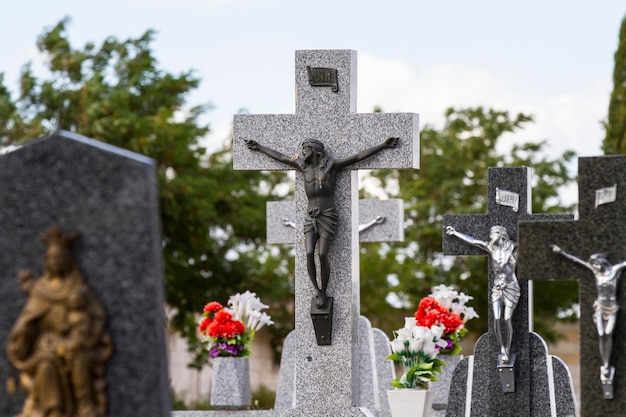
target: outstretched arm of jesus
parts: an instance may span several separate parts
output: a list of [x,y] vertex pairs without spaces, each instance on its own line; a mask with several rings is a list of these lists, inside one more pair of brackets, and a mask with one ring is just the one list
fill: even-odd
[[552,251],[563,256],[567,259],[573,262],[583,266],[587,268],[591,271],[594,272],[594,271],[588,263],[577,257],[569,253],[564,251],[563,249],[558,246],[554,244],[551,244],[550,247]]
[[616,272],[620,271],[624,268],[626,267],[626,261],[613,265],[613,267],[612,268],[614,272]]
[[336,160],[334,163],[338,169],[342,169],[346,167],[354,164],[373,155],[382,150],[386,148],[394,148],[398,145],[399,138],[390,137],[383,143],[362,151],[350,157],[344,159]]
[[445,229],[446,234],[457,237],[462,240],[470,244],[478,247],[486,251],[489,251],[487,246],[488,242],[479,240],[471,236],[458,232],[454,227],[450,226],[446,226]]
[[296,159],[290,158],[284,154],[275,150],[266,147],[253,140],[246,140],[246,146],[251,150],[259,151],[265,154],[278,161],[286,164],[298,170],[302,169]]

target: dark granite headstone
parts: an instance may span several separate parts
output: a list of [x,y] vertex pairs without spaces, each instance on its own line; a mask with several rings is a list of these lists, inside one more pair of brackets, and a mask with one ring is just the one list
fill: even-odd
[[[266,147],[290,155],[300,152],[302,141],[314,139],[321,141],[333,159],[345,158],[381,143],[390,137],[399,137],[398,148],[384,150],[338,173],[334,197],[339,223],[329,254],[331,273],[328,295],[334,298],[334,310],[331,345],[317,345],[311,318],[311,299],[315,294],[307,273],[304,239],[296,238],[296,292],[295,297],[296,369],[295,408],[287,411],[286,416],[318,415],[326,416],[362,415],[366,412],[354,406],[359,400],[358,328],[359,316],[358,241],[358,169],[418,168],[419,158],[418,116],[414,114],[373,113],[369,114],[356,114],[356,52],[348,50],[296,51],[295,83],[296,87],[296,114],[250,115],[236,115],[234,119],[233,160],[234,170],[250,170],[293,169],[289,165],[280,163],[260,152],[255,152],[246,148],[245,140],[254,140]],[[296,172],[296,232],[302,233],[307,204],[302,173]],[[321,79],[336,82],[334,86],[317,82]]]
[[[613,337],[613,348],[610,364],[615,367],[613,399],[605,399],[600,378],[601,361],[597,331],[593,319],[594,307],[597,291],[594,275],[589,269],[568,260],[550,249],[550,245],[554,244],[586,262],[593,253],[604,253],[613,265],[626,260],[626,221],[624,215],[626,207],[626,156],[613,156],[578,158],[579,220],[575,221],[550,222],[539,224],[521,222],[519,226],[519,272],[532,280],[579,280],[580,326],[581,398],[581,415],[586,416],[616,416],[626,415],[626,356],[622,353],[626,340],[626,317],[623,311],[626,306],[626,293],[623,282],[617,282],[617,302],[620,307]],[[602,199],[615,190],[615,199]]]
[[[525,416],[529,417],[550,416],[551,407],[555,407],[555,400],[550,401],[549,391],[554,385],[549,376],[554,374],[547,366],[550,357],[541,338],[532,332],[532,294],[526,277],[520,273],[518,261],[518,277],[521,295],[512,317],[513,333],[511,353],[516,355],[514,370],[514,392],[504,392],[499,373],[508,371],[498,369],[498,357],[500,347],[493,330],[495,318],[490,305],[488,318],[489,330],[477,340],[473,357],[464,358],[454,370],[446,416],[466,416],[466,410],[471,410],[471,416],[490,417]],[[488,193],[488,214],[444,215],[444,227],[452,226],[459,232],[488,242],[491,227],[496,225],[505,227],[511,239],[516,241],[518,220],[541,221],[558,218],[573,218],[569,215],[531,214],[531,174],[529,169],[524,167],[509,168],[489,168]],[[444,230],[443,250],[446,255],[488,255],[485,251],[454,236],[447,235]],[[494,284],[494,276],[490,258],[488,277],[489,295]],[[573,392],[566,393],[568,401],[575,402]],[[542,401],[547,395],[548,401]]]
[[121,417],[151,417],[168,416],[171,410],[165,338],[164,292],[156,171],[154,162],[148,158],[96,141],[63,131],[35,140],[12,152],[0,157],[0,342],[0,416],[12,416],[20,412],[25,396],[20,392],[10,395],[5,388],[8,380],[16,381],[18,375],[6,357],[6,339],[27,298],[18,285],[17,271],[30,268],[37,276],[41,275],[45,244],[38,239],[52,225],[56,225],[65,233],[77,232],[80,236],[74,247],[74,253],[85,281],[105,308],[108,321],[108,327],[115,349],[105,368],[107,384],[108,416]]

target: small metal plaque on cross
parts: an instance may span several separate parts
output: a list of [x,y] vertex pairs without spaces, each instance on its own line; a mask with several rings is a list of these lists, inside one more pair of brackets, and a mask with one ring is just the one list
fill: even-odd
[[337,70],[332,68],[311,67],[307,65],[307,72],[309,84],[314,87],[326,87],[324,86],[332,87],[332,92],[338,92],[339,89],[338,82]]

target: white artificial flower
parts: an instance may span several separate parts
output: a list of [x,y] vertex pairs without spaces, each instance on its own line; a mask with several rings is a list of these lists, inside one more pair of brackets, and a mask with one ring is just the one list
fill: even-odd
[[430,329],[426,327],[420,326],[416,326],[413,330],[413,338],[418,339],[425,340],[432,339],[432,333]]
[[405,326],[402,328],[394,332],[396,334],[397,338],[400,338],[404,340],[411,338],[413,334],[413,331],[416,326],[416,321],[414,317],[406,317],[405,320]]
[[265,313],[261,313],[261,310],[270,307],[261,302],[260,298],[256,296],[256,294],[246,290],[243,294],[238,293],[230,297],[228,301],[229,308],[225,308],[226,311],[230,312],[235,320],[238,320],[245,324],[246,328],[252,330],[257,330],[266,325],[270,325],[274,323],[271,319],[271,317]]
[[461,292],[461,293],[458,294],[457,299],[458,300],[457,303],[462,306],[465,306],[466,303],[473,299],[473,297],[471,296],[469,296]]
[[429,358],[434,359],[438,355],[440,348],[439,348],[437,343],[430,340],[428,341],[424,341],[422,349],[423,353],[429,357]]
[[409,341],[408,351],[413,354],[417,354],[418,353],[423,349],[424,343],[425,343],[423,339],[416,339],[411,338]]
[[464,323],[473,318],[475,318],[479,317],[474,308],[470,307],[465,307],[464,311],[462,312],[461,316],[463,319]]
[[416,321],[415,317],[405,317],[405,328],[407,329],[411,329],[416,326]]
[[390,342],[392,352],[398,354],[405,352],[405,344],[403,339],[396,338]]
[[441,338],[445,330],[445,326],[441,325],[433,325],[430,329],[432,333],[434,338],[439,339]]
[[439,286],[433,287],[430,297],[434,298],[440,305],[446,308],[450,309],[453,301],[457,297],[458,293],[449,286],[441,285],[437,285]]
[[263,327],[269,325],[274,324],[274,323],[271,319],[271,317],[264,312],[259,313],[257,312],[258,317],[257,318],[257,323],[255,327],[254,328],[255,331],[258,330]]

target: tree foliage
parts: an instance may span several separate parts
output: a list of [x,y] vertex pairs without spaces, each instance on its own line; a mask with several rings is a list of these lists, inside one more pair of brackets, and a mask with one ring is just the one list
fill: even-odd
[[603,143],[603,151],[607,154],[619,154],[626,153],[626,16],[622,21],[619,37],[619,43],[618,48],[615,54],[615,63],[613,75],[613,90],[610,99],[608,114],[608,121],[605,125],[606,134]]
[[[74,48],[67,37],[68,18],[43,32],[36,44],[46,59],[47,77],[37,78],[30,63],[22,67],[18,94],[13,98],[0,73],[0,145],[14,145],[62,129],[70,131],[151,157],[156,161],[159,183],[167,303],[173,310],[171,325],[190,340],[197,353],[196,320],[205,303],[214,299],[225,304],[229,296],[246,289],[258,292],[265,302],[275,306],[277,326],[270,328],[276,335],[276,344],[292,325],[293,318],[287,314],[293,291],[288,279],[289,263],[273,257],[263,245],[265,238],[265,203],[267,199],[278,200],[274,187],[282,181],[283,175],[275,173],[233,172],[229,148],[208,156],[201,141],[210,128],[199,119],[211,106],[189,106],[186,101],[189,93],[200,85],[192,71],[176,75],[160,69],[151,49],[154,33],[150,29],[137,39],[120,40],[110,37],[98,46],[90,42],[81,49]],[[200,356],[195,365],[203,364]]]
[[[525,114],[510,115],[507,111],[479,108],[447,109],[443,128],[423,127],[421,134],[421,171],[381,171],[374,173],[389,196],[403,199],[405,210],[405,242],[401,244],[370,244],[361,246],[361,311],[372,320],[373,325],[390,333],[401,325],[404,316],[412,316],[421,298],[429,294],[432,287],[441,284],[452,285],[475,299],[470,303],[482,317],[469,323],[470,330],[480,333],[487,331],[487,309],[489,305],[487,286],[487,257],[444,257],[442,250],[443,214],[487,213],[488,167],[527,166],[533,168],[535,183],[532,190],[532,209],[534,213],[571,212],[574,207],[565,207],[558,195],[558,190],[573,180],[567,169],[567,162],[575,156],[570,151],[555,160],[541,155],[546,143],[530,143],[507,146],[512,149],[505,154],[498,151],[512,134],[533,120]],[[558,311],[568,309],[577,299],[577,283],[535,283],[535,303],[542,314],[535,317],[536,327],[544,335],[553,336],[549,328],[550,320]],[[388,304],[392,300],[395,307]]]

